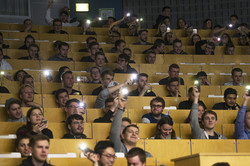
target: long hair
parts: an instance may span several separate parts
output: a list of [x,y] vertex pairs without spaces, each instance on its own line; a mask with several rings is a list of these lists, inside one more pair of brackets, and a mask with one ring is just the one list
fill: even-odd
[[32,107],[28,110],[27,114],[26,119],[27,117],[26,125],[26,129],[27,127],[28,132],[32,131],[33,128],[31,122],[27,120],[29,119],[27,118],[30,118],[32,111],[36,109],[39,109],[41,113],[44,112],[40,109],[42,108],[36,107]]
[[[162,125],[167,124],[171,126],[173,126],[174,123],[171,117],[169,116],[165,116],[167,117],[162,117],[158,122],[156,126],[155,140],[156,139],[161,139],[161,134],[162,134],[160,129],[159,129]],[[171,139],[176,139],[176,135],[174,129],[172,129],[171,135]]]

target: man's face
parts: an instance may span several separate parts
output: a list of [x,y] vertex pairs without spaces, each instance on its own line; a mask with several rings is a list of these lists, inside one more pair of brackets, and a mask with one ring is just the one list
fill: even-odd
[[140,36],[140,40],[143,42],[147,42],[148,33],[145,31],[143,31]]
[[31,47],[28,49],[28,53],[31,58],[36,58],[36,56],[38,53],[38,48],[36,47]]
[[103,55],[99,55],[101,54],[97,55],[95,60],[96,62],[96,66],[101,67],[104,65],[105,61],[105,56]]
[[100,80],[100,73],[98,69],[94,68],[93,70],[92,68],[91,75],[92,79],[95,80]]
[[112,76],[108,74],[106,74],[102,80],[102,83],[105,88],[107,88],[107,87],[112,80],[113,82],[113,76]]
[[138,142],[139,134],[139,130],[135,127],[132,126],[128,128],[127,129],[125,133],[126,134],[122,134],[122,138],[124,141],[125,142],[135,144]]
[[168,124],[164,124],[160,126],[159,127],[160,131],[162,136],[165,138],[167,138],[172,132],[172,126],[171,126]]
[[65,88],[72,88],[74,84],[74,79],[73,74],[69,73],[65,74],[64,73],[64,77],[62,81]]
[[138,155],[133,157],[127,158],[127,165],[130,166],[146,166],[146,163],[142,163],[140,160],[139,156]]
[[157,50],[160,52],[164,52],[165,48],[165,44],[162,43],[161,45],[157,47]]
[[103,152],[101,156],[99,161],[101,166],[110,166],[114,165],[115,160],[116,156],[115,158],[115,152],[113,148],[111,147],[107,147]]
[[167,8],[162,11],[163,16],[169,16],[170,18],[171,10],[172,9]]
[[110,18],[108,18],[108,25],[110,25],[115,22],[114,19]]
[[244,46],[247,44],[247,37],[246,36],[242,36],[240,37],[239,38],[239,45]]
[[62,21],[63,22],[67,22],[68,18],[69,17],[65,14],[63,12],[60,16],[60,18]]
[[27,38],[25,42],[25,44],[27,47],[28,49],[29,45],[30,45],[35,43],[33,39],[34,38]]
[[200,42],[200,40],[199,36],[195,36],[194,35],[193,40],[194,46],[199,40]]
[[227,98],[224,98],[225,101],[228,106],[232,107],[236,105],[236,101],[237,97],[235,94],[229,94],[225,97]]
[[59,51],[59,54],[64,57],[67,57],[69,47],[67,46],[62,45]]
[[60,108],[65,107],[66,102],[69,100],[69,96],[67,92],[63,92],[58,95],[58,99],[56,99],[56,101]]
[[67,106],[69,107],[65,107],[65,111],[67,115],[67,117],[68,117],[73,114],[77,114],[82,116],[85,112],[85,108],[81,108],[77,102],[72,102]]
[[175,82],[169,83],[171,84],[167,86],[170,93],[175,94],[179,91],[179,82],[177,81],[173,81]]
[[62,29],[62,23],[60,22],[55,22],[53,26],[53,31],[54,29],[55,33],[60,33],[60,32]]
[[207,55],[211,55],[214,50],[213,47],[207,44],[205,48],[205,54]]
[[148,80],[148,78],[144,76],[140,76],[142,77],[139,77],[138,82],[137,80],[138,86],[140,89],[143,89],[146,84],[147,84]]
[[90,51],[91,55],[95,55],[96,52],[100,51],[99,45],[93,45],[90,49]]
[[25,20],[24,27],[25,29],[29,27],[30,26],[32,26],[32,21],[31,20],[27,20],[26,22]]
[[74,135],[79,135],[83,133],[84,129],[84,125],[83,120],[79,120],[73,119],[72,123],[69,125],[68,126],[69,129],[71,134]]
[[119,43],[121,44],[117,46],[117,49],[119,53],[122,53],[124,48],[126,47],[126,45],[123,41],[122,43]]
[[110,36],[110,42],[112,43],[114,43],[121,38],[120,37],[118,34],[114,33],[113,32]]
[[17,81],[20,81],[21,82],[24,76],[25,75],[27,75],[23,72],[19,72],[17,75]]
[[232,76],[233,82],[234,83],[237,85],[239,85],[241,82],[243,77],[242,76],[242,72],[239,72],[235,71]]
[[49,151],[49,142],[46,140],[39,140],[38,142],[37,140],[35,144],[33,148],[32,146],[32,159],[33,159],[37,161],[42,162],[46,161]]
[[217,121],[215,115],[211,114],[206,114],[203,121],[202,122],[203,126],[204,124],[204,129],[211,129],[209,130],[213,129],[214,129],[214,128],[217,123]]
[[151,112],[154,116],[158,116],[162,114],[164,108],[163,107],[162,103],[160,102],[155,101],[153,102],[152,103],[151,108]]
[[169,77],[172,78],[178,78],[179,77],[179,73],[180,69],[178,68],[172,68],[167,72],[169,73]]
[[9,115],[11,119],[20,119],[22,116],[22,110],[20,105],[18,104],[12,104],[7,112]]
[[110,109],[114,103],[115,102],[108,102],[106,103],[105,104],[104,113],[107,113]]
[[250,130],[250,112],[246,112],[245,117],[245,125],[246,129]]
[[230,20],[232,24],[236,25],[238,23],[238,19],[235,17],[231,17]]
[[115,91],[108,96],[111,98],[115,98],[119,96],[119,90],[117,90]]
[[34,99],[34,92],[32,88],[30,87],[24,87],[21,94],[20,95],[20,99],[24,102],[32,102]]
[[148,64],[154,64],[156,59],[156,54],[151,53],[147,55],[146,60]]
[[128,61],[127,63],[126,60],[123,58],[118,58],[118,64],[122,67],[124,68],[125,67],[128,65]]
[[234,55],[234,49],[235,51],[234,47],[228,47],[226,51],[226,55]]
[[131,53],[132,55],[131,51],[127,50],[122,51],[124,52],[124,54],[128,55],[131,59]]
[[180,54],[182,50],[182,43],[178,42],[176,42],[173,46],[174,51],[178,54]]
[[207,77],[208,76],[199,76],[199,78],[198,78],[200,82],[201,85],[206,85]]
[[33,88],[34,86],[34,82],[33,78],[29,77],[30,78],[26,78],[24,81],[24,85],[26,85],[27,84],[32,86]]
[[23,138],[23,140],[22,138],[16,148],[16,151],[21,153],[21,157],[26,157],[30,156],[31,150],[29,146],[29,141],[30,143],[29,138]]

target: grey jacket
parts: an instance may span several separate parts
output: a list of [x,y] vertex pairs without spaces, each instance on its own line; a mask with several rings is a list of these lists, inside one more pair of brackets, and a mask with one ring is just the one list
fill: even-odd
[[97,97],[95,104],[95,108],[104,108],[105,106],[105,101],[109,95],[110,94],[108,88],[104,89],[99,93],[99,95]]
[[[200,127],[198,120],[198,104],[193,104],[191,110],[191,114],[190,119],[191,119],[190,123],[192,131],[192,135],[193,139],[209,139],[209,137],[205,130],[201,128]],[[220,133],[215,132],[218,136],[219,139],[228,139],[224,136],[219,134]]]
[[[115,143],[114,144],[115,150],[115,152],[120,152],[125,154],[129,151],[125,144],[123,143],[122,142],[120,137],[120,133],[122,121],[123,110],[119,109],[118,108],[117,113],[114,118],[113,122],[111,126],[110,134],[110,138],[111,142]],[[154,157],[148,152],[146,152],[146,156],[149,157]]]
[[19,119],[9,119],[6,121],[11,122],[26,122],[26,118],[23,114],[22,117]]

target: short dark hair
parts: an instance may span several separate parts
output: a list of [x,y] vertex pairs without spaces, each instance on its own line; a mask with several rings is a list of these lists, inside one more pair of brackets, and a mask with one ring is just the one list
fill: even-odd
[[237,91],[235,89],[231,88],[227,88],[224,92],[224,98],[225,98],[230,94],[235,94],[237,97]]
[[71,71],[66,71],[62,73],[61,76],[61,80],[64,80],[64,76],[67,74],[72,74],[73,76],[73,72]]
[[153,48],[156,48],[162,45],[162,44],[166,45],[165,44],[164,40],[160,39],[156,39],[153,45]]
[[17,81],[17,77],[20,72],[22,72],[26,74],[28,74],[26,71],[22,70],[18,70],[14,75],[14,81]]
[[207,114],[211,114],[215,116],[215,117],[217,121],[217,116],[216,112],[215,112],[211,110],[209,110],[205,111],[202,115],[201,119],[202,119],[203,122],[204,120],[204,119]]
[[104,79],[105,75],[110,75],[114,77],[114,73],[111,71],[110,70],[106,70],[107,71],[103,71],[101,74],[101,78]]
[[115,43],[115,47],[119,46],[121,43],[127,43],[125,41],[120,39],[121,40],[117,40]]
[[65,107],[69,107],[69,106],[72,102],[76,102],[76,103],[80,104],[80,101],[78,99],[74,98],[69,100],[68,100],[65,105]]
[[151,50],[147,52],[147,57],[149,54],[153,54],[156,55],[155,51]]
[[23,21],[24,25],[26,21],[33,21],[30,19],[26,19]]
[[62,26],[62,23],[61,19],[57,18],[53,20],[53,27],[56,22],[60,22]]
[[64,92],[68,94],[68,91],[66,89],[60,88],[62,89],[58,89],[55,93],[55,98],[58,99],[58,97],[61,93],[65,93]]
[[206,72],[205,71],[202,71],[198,72],[196,76],[197,78],[201,76],[207,76]]
[[94,151],[95,153],[100,155],[101,158],[102,154],[106,148],[110,148],[109,147],[114,149],[114,143],[110,141],[99,141],[96,145],[94,149]]
[[173,42],[173,47],[175,43],[181,43],[182,45],[182,41],[178,39],[175,39]]
[[170,78],[168,81],[167,85],[169,86],[172,82],[178,82],[179,84],[179,78],[173,77],[175,78]]
[[147,32],[148,34],[148,30],[144,29],[143,29],[139,31],[138,34],[139,35],[140,35],[144,32]]
[[58,47],[59,51],[62,47],[63,46],[67,46],[69,49],[69,44],[65,42],[61,42]]
[[230,166],[229,163],[225,162],[219,162],[212,165],[213,166]]
[[171,11],[171,7],[167,6],[164,6],[162,9],[163,12],[165,9],[170,9]]
[[248,30],[248,24],[246,23],[242,23],[238,26],[242,27],[240,26],[245,26]]
[[95,54],[95,60],[99,54],[100,55],[104,56],[105,59],[105,55],[104,52],[100,51],[97,51]]
[[31,85],[27,84],[24,85],[22,85],[19,90],[18,95],[21,95],[22,94],[22,90],[26,87],[28,87],[32,88],[34,94],[34,89]]
[[93,42],[89,43],[88,49],[89,48],[90,50],[94,45],[98,45],[99,47],[99,43],[97,42]]
[[230,16],[230,18],[235,17],[237,20],[238,18],[239,17],[235,14],[234,14]]
[[109,19],[113,19],[114,23],[116,20],[115,18],[110,16],[110,17],[107,18]]
[[148,78],[148,74],[144,73],[140,73],[140,75],[139,73],[137,77],[139,80],[139,78],[144,76],[144,77]]
[[132,50],[129,48],[124,48],[123,50],[123,54],[126,50],[131,52],[132,54]]
[[107,98],[105,101],[105,106],[106,104],[107,103],[115,101],[114,100],[114,98]]
[[11,98],[7,100],[6,101],[5,106],[5,110],[8,111],[9,111],[10,107],[14,104],[19,104],[17,105],[21,106],[21,104],[20,100],[12,98]]
[[38,45],[33,43],[34,44],[30,44],[28,48],[29,51],[31,47],[36,47],[38,50],[39,53],[40,49]]
[[31,137],[29,145],[30,147],[34,147],[34,145],[35,145],[37,141],[47,140],[49,144],[50,142],[49,137],[45,136],[47,135],[42,134],[38,134],[36,135],[35,135]]
[[172,68],[176,68],[180,69],[180,67],[176,64],[171,64],[169,67],[169,72]]
[[122,120],[123,121],[125,121],[129,123],[130,125],[132,123],[131,119],[127,117],[123,117]]
[[95,37],[91,36],[86,39],[86,42],[88,45],[91,40],[95,40],[96,43],[97,41],[97,39]]
[[77,114],[73,114],[71,115],[67,118],[66,123],[67,127],[69,125],[71,125],[72,121],[75,120],[82,120],[83,122],[84,119],[81,115]]
[[146,162],[146,152],[142,149],[138,147],[133,147],[135,148],[130,149],[126,155],[125,155],[127,159],[130,158],[137,156],[138,156],[141,162],[144,163]]
[[127,54],[122,53],[122,55],[121,53],[118,57],[118,59],[125,59],[126,62],[129,62],[130,58]]
[[163,98],[158,96],[154,98],[150,101],[150,106],[152,107],[153,102],[157,101],[155,102],[161,102],[162,104],[163,109],[165,106],[165,102]]
[[25,135],[22,135],[18,136],[16,140],[15,141],[15,147],[17,147],[19,143],[22,139],[30,139],[30,137],[29,136],[24,134]]
[[28,38],[32,38],[34,41],[35,43],[35,38],[31,35],[27,35],[25,38],[24,42],[25,44]]
[[235,72],[239,72],[243,73],[243,70],[240,68],[233,68],[231,73],[233,77],[234,73]]
[[59,48],[59,47],[62,42],[63,41],[58,40],[53,43],[53,47],[56,48],[56,47]]
[[134,127],[138,129],[139,132],[139,127],[138,126],[134,124],[131,124],[127,126],[123,129],[122,134],[125,134],[127,129],[130,127]]
[[69,16],[69,13],[66,11],[64,10],[60,12],[60,17],[63,13],[64,14],[68,16]]
[[95,66],[96,67],[92,67],[90,70],[90,74],[92,74],[92,71],[93,69],[97,69],[99,72],[100,74],[101,72],[99,68]]

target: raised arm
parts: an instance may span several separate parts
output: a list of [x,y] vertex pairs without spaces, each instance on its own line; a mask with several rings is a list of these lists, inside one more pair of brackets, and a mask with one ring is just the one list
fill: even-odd
[[53,3],[53,1],[51,0],[48,2],[48,8],[46,12],[45,19],[46,23],[50,25],[54,24],[53,23],[53,18],[51,18],[51,10]]
[[123,18],[117,21],[112,23],[109,28],[109,30],[111,30],[113,26],[118,25],[127,18],[126,14]]

